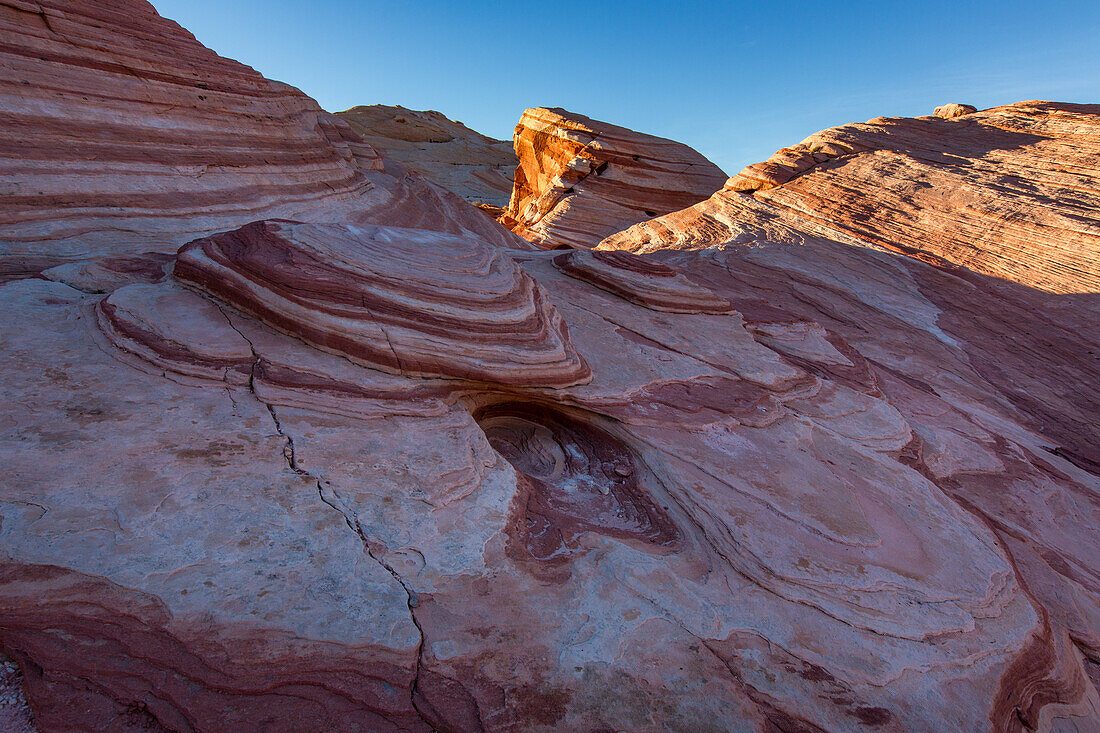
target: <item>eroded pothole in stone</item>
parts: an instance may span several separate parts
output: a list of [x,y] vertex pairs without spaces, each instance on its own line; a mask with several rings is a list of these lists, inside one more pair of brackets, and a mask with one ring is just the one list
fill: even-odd
[[644,471],[628,447],[604,430],[583,418],[537,403],[506,402],[477,408],[473,414],[493,448],[517,470],[521,477],[518,513],[513,526],[513,539],[528,557],[545,561],[564,561],[577,546],[576,539],[583,532],[594,532],[665,551],[678,547],[680,534],[666,512],[652,500],[645,488]]

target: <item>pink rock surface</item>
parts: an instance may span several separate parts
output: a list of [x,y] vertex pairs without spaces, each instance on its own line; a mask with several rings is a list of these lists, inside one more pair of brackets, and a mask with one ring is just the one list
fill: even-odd
[[0,180],[0,277],[37,272],[53,265],[105,254],[120,256],[153,250],[170,253],[192,238],[270,216],[335,221],[351,216],[376,223],[416,222],[419,226],[471,233],[506,246],[520,246],[520,241],[446,191],[387,163],[346,124],[293,87],[266,79],[251,68],[218,56],[142,0],[14,2],[0,6]]
[[[1100,728],[1100,403],[1100,315],[1095,292],[1058,293],[867,245],[764,197],[730,191],[602,242],[645,253],[533,251],[459,200],[387,160],[349,204],[316,208],[325,223],[258,220],[186,244],[169,262],[162,253],[184,217],[168,205],[163,229],[132,220],[112,252],[98,235],[44,240],[19,256],[56,256],[62,243],[75,260],[0,287],[0,637],[0,652],[18,665],[22,679],[0,666],[0,725],[29,723],[10,687],[21,683],[38,730],[627,731],[1085,731]],[[96,6],[115,48],[147,47],[145,5]],[[1089,126],[1092,113],[1062,105],[1037,111],[1053,148]],[[78,11],[18,4],[0,11],[30,28]],[[986,136],[982,114],[933,123],[954,134]],[[1013,223],[1047,217],[1046,199],[1020,198]],[[866,180],[865,196],[900,185],[898,173]],[[971,185],[998,197],[983,157]],[[1013,153],[1013,170],[1047,170],[1026,151]],[[90,73],[103,89],[119,83],[110,66]],[[843,170],[826,165],[791,180]]]
[[[964,359],[970,339],[998,338],[985,330],[933,333],[921,318],[936,307],[908,277],[947,277],[905,258],[825,244],[795,252],[781,244],[757,249],[735,269],[685,253],[665,256],[750,316],[655,311],[559,271],[550,252],[521,255],[519,263],[567,321],[573,345],[594,365],[591,383],[556,389],[380,372],[323,352],[173,282],[127,285],[106,297],[35,279],[0,287],[4,307],[35,329],[3,332],[4,445],[15,480],[4,495],[3,646],[26,667],[51,670],[26,684],[41,727],[52,730],[79,708],[86,727],[116,729],[135,720],[205,730],[225,725],[338,729],[618,729],[807,727],[909,730],[933,720],[950,729],[1009,728],[1020,718],[1038,726],[1095,719],[1097,700],[1081,654],[1095,654],[1096,588],[1087,559],[1095,546],[1096,479],[1060,457]],[[838,258],[885,298],[878,306],[832,277]],[[797,299],[788,294],[795,262],[801,263]],[[1049,501],[1053,494],[1077,505],[1070,514]],[[127,624],[106,623],[125,607]]]
[[699,153],[683,144],[598,121],[557,108],[533,108],[525,111],[515,129],[514,146],[518,160],[510,204],[499,220],[543,250],[562,246],[588,248],[611,234],[640,221],[683,208],[706,198],[727,178],[721,170]]
[[733,309],[729,303],[706,288],[696,284],[672,267],[625,252],[575,250],[556,256],[552,262],[562,272],[620,296],[629,301],[660,311],[687,313],[729,313]]
[[414,229],[299,224],[282,221],[263,221],[186,245],[174,265],[176,277],[293,336],[359,363],[408,374],[446,376],[525,386],[566,386],[590,380],[590,369],[571,344],[567,329],[543,290],[500,249],[479,240]]

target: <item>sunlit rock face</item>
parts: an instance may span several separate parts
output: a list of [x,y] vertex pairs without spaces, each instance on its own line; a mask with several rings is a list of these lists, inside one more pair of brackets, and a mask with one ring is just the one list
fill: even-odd
[[742,220],[748,218],[773,230],[792,229],[908,255],[947,269],[954,266],[1052,293],[1094,293],[1100,291],[1100,191],[1096,183],[1100,169],[1100,106],[1031,101],[970,113],[914,118],[883,118],[824,130],[739,172],[705,203],[609,237],[606,248],[639,250],[649,246],[698,247],[739,238]]
[[504,212],[511,195],[516,158],[510,141],[497,140],[478,133],[436,111],[415,111],[400,106],[369,105],[355,107],[337,114],[358,134],[387,158],[398,162],[495,216]]
[[569,247],[591,248],[604,237],[641,221],[695,204],[720,188],[727,177],[720,169],[696,151],[683,144],[595,120],[557,108],[534,108],[526,110],[515,128],[514,145],[518,161],[510,204],[499,220],[540,248]]
[[[1058,294],[831,236],[751,194],[730,192],[604,241],[624,250],[534,251],[455,197],[386,165],[357,205],[327,209],[325,222],[255,219],[167,250],[120,240],[117,250],[0,285],[0,615],[0,653],[21,669],[0,676],[1,721],[41,730],[625,731],[1092,730],[1100,724],[1099,440],[1096,293]],[[138,46],[146,6],[118,5],[109,28]],[[1043,216],[1022,202],[1014,221]],[[31,711],[7,691],[21,684]]]
[[398,170],[388,177],[379,154],[343,121],[291,86],[266,79],[249,67],[217,55],[142,0],[116,0],[96,3],[47,0],[0,5],[0,106],[4,113],[0,166],[0,278],[38,272],[50,266],[98,255],[128,255],[153,250],[170,253],[194,237],[271,216],[330,221],[353,217],[374,222],[468,232],[513,247],[518,241],[448,192]]
[[976,112],[977,110],[974,106],[966,104],[954,103],[949,103],[944,105],[938,106],[934,109],[933,116],[947,119],[952,119]]

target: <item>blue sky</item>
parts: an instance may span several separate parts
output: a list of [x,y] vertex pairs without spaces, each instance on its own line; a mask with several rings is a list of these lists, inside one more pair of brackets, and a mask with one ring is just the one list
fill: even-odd
[[1031,98],[1100,103],[1100,0],[1078,2],[995,0],[844,2],[680,2],[634,1],[482,2],[334,0],[152,0],[160,13],[181,23],[210,48],[302,89],[330,111],[377,103],[440,111],[486,134],[507,139],[525,107],[556,106],[690,144],[731,173],[825,127],[874,117],[930,114],[933,106],[955,100],[982,108]]

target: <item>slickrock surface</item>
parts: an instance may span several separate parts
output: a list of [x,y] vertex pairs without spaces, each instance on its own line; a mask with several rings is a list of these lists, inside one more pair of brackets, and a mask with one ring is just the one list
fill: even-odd
[[[1094,731],[1100,729],[1100,310],[1097,291],[1057,293],[873,246],[768,200],[798,181],[849,166],[844,157],[755,195],[730,191],[602,242],[641,252],[536,252],[465,203],[387,158],[346,206],[323,204],[310,224],[271,219],[265,205],[238,228],[194,238],[166,256],[186,217],[169,201],[158,218],[130,219],[112,248],[97,231],[25,245],[21,258],[97,253],[0,286],[0,653],[20,668],[0,667],[0,727],[30,724],[11,686],[22,685],[38,731],[924,731]],[[1089,200],[1088,140],[1077,138],[1077,169],[990,146],[1052,198],[1019,195],[1000,237]],[[986,140],[997,114],[1046,126],[1039,150],[1067,151],[1061,138],[1087,134],[1094,112],[1062,104],[881,125],[902,131],[929,126]],[[112,44],[91,59],[151,46],[161,22],[130,2],[95,5]],[[992,157],[953,158],[942,169],[966,168],[974,196],[999,196],[1028,178],[991,182]],[[943,237],[923,208],[915,224],[884,207],[864,224]],[[8,3],[0,15],[27,28],[77,13],[49,4],[31,17]],[[864,195],[905,185],[900,170],[866,182]],[[110,65],[86,71],[89,90],[118,84]],[[1036,231],[1036,249],[1072,239],[1067,228]],[[1088,248],[1088,212],[1081,209],[1074,241]],[[912,165],[916,182],[935,165]]]
[[686,145],[595,120],[560,109],[531,108],[525,111],[514,131],[514,148],[519,160],[510,202],[500,221],[543,250],[561,246],[589,248],[607,236],[640,221],[681,209],[704,199],[721,187],[727,176],[710,161]]
[[1022,102],[959,117],[884,118],[828,129],[741,171],[707,202],[609,238],[607,248],[632,249],[641,246],[698,246],[735,239],[743,209],[752,208],[737,192],[751,193],[775,228],[787,227],[906,254],[944,267],[957,266],[1057,294],[1100,292],[1100,106],[1044,102]]
[[500,249],[479,240],[413,229],[308,225],[278,221],[263,221],[189,244],[180,251],[174,270],[176,277],[293,336],[362,364],[408,374],[449,376],[514,385],[562,387],[590,379],[590,371],[569,340],[568,331],[543,290]]
[[[1100,651],[1097,558],[1100,482],[1084,460],[1036,428],[1005,385],[983,372],[982,350],[1016,348],[1019,327],[1049,338],[1067,398],[1052,403],[1067,412],[1096,374],[1087,360],[1065,364],[1100,332],[1094,321],[1060,326],[1048,304],[959,279],[911,259],[820,240],[661,255],[686,277],[738,309],[724,314],[659,312],[559,270],[554,251],[514,256],[567,326],[571,345],[593,368],[589,383],[559,388],[375,370],[310,346],[241,312],[252,307],[229,287],[245,272],[266,288],[249,291],[274,303],[280,266],[303,274],[295,296],[323,323],[335,294],[344,294],[357,328],[388,317],[361,306],[349,268],[356,247],[333,241],[343,228],[263,222],[234,234],[266,237],[230,268],[204,268],[209,294],[185,286],[197,251],[233,239],[225,234],[183,248],[172,279],[127,284],[104,296],[41,279],[0,286],[0,307],[23,327],[0,330],[0,447],[10,477],[0,495],[0,645],[28,671],[27,691],[41,730],[89,728],[416,730],[760,730],[1047,729],[1100,723],[1091,665]],[[440,235],[377,230],[372,268],[439,246],[438,271],[423,264],[409,275],[449,293],[454,242]]]
[[510,141],[497,140],[478,133],[436,111],[413,111],[400,106],[370,105],[355,107],[336,114],[367,142],[386,157],[393,159],[466,200],[499,215],[507,207],[511,196],[516,158]]
[[673,267],[623,251],[604,251],[574,250],[554,257],[553,264],[562,272],[613,293],[629,301],[655,310],[685,313],[728,313],[732,311],[730,303],[707,289],[694,283]]
[[0,278],[38,272],[50,266],[103,254],[118,256],[148,251],[172,252],[190,239],[267,216],[334,221],[352,215],[386,224],[404,208],[425,227],[467,232],[513,247],[517,243],[480,213],[460,207],[452,194],[406,176],[399,166],[387,177],[379,154],[338,117],[329,114],[296,88],[266,79],[251,68],[218,56],[141,0],[91,2],[13,0],[0,6]]

